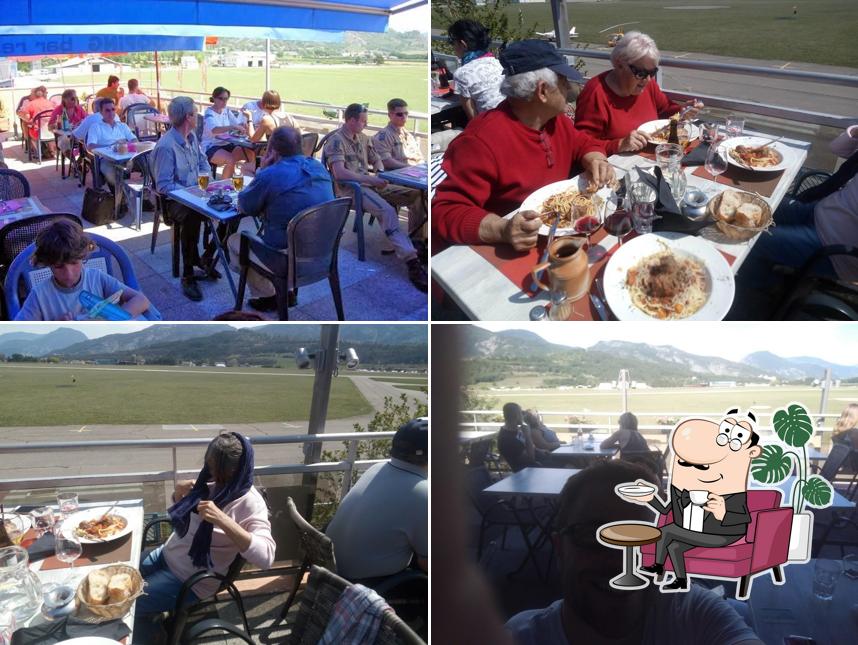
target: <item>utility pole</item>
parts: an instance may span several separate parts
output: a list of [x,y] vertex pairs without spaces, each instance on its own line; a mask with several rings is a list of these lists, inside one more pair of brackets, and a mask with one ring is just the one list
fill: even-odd
[[628,412],[628,389],[630,385],[629,376],[629,371],[621,368],[618,379],[618,386],[621,392],[622,404],[622,413]]
[[570,48],[569,27],[565,0],[551,0],[551,6],[556,43],[558,48],[562,49],[566,49]]
[[822,388],[819,411],[820,415],[817,419],[816,427],[823,427],[825,419],[823,415],[826,409],[831,387],[831,379],[832,373],[830,368],[826,368],[822,384]]

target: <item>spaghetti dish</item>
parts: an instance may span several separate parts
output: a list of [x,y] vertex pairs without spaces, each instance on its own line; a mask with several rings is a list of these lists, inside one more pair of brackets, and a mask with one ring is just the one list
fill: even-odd
[[626,283],[633,304],[651,317],[664,320],[684,318],[693,315],[705,304],[708,298],[707,273],[702,263],[690,257],[678,255],[666,248],[642,259],[627,272]]
[[782,156],[773,147],[763,147],[745,146],[739,145],[729,151],[730,156],[739,163],[746,166],[754,168],[765,168],[778,165],[782,160]]
[[126,528],[127,521],[124,517],[116,515],[108,515],[108,516],[80,522],[78,526],[75,530],[76,535],[94,540],[102,540],[112,536]]
[[550,226],[553,222],[553,212],[559,213],[558,228],[571,228],[576,220],[589,216],[595,216],[603,204],[602,198],[594,194],[581,193],[577,188],[569,188],[546,199],[542,204],[540,212],[540,217],[544,225]]

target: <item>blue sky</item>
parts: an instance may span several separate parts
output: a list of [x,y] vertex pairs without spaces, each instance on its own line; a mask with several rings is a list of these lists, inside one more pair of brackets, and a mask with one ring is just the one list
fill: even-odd
[[554,343],[580,347],[589,347],[602,340],[619,340],[657,345],[669,345],[681,350],[700,355],[717,356],[736,361],[756,351],[767,351],[783,357],[810,356],[839,364],[858,365],[858,325],[847,323],[760,322],[756,323],[695,322],[649,323],[576,323],[558,323],[519,324],[499,323],[477,323],[481,327],[494,331],[505,329],[527,329]]

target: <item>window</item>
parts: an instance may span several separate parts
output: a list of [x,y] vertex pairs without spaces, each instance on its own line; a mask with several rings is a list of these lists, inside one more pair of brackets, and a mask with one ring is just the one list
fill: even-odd
[[92,71],[93,73],[97,73],[100,72],[100,64],[96,63],[93,63],[92,66]]
[[247,65],[248,67],[252,67],[253,65],[252,59],[251,61],[248,61]]

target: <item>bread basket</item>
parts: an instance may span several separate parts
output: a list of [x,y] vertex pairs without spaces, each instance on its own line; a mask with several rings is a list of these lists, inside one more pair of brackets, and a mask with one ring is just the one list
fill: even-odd
[[707,209],[709,216],[715,221],[718,228],[728,239],[735,241],[747,241],[759,233],[767,230],[773,223],[771,208],[767,202],[759,196],[751,193],[734,191],[739,195],[743,203],[752,203],[760,207],[762,211],[762,223],[757,227],[748,227],[736,225],[725,220],[719,213],[723,193],[719,193],[708,202]]
[[122,564],[112,564],[99,569],[109,576],[121,573],[126,573],[130,575],[132,582],[132,592],[128,598],[118,603],[110,604],[92,604],[88,602],[89,594],[89,579],[86,575],[81,581],[77,589],[76,596],[77,617],[88,622],[96,623],[121,618],[126,615],[133,605],[137,597],[143,594],[144,581],[138,570],[130,566]]

